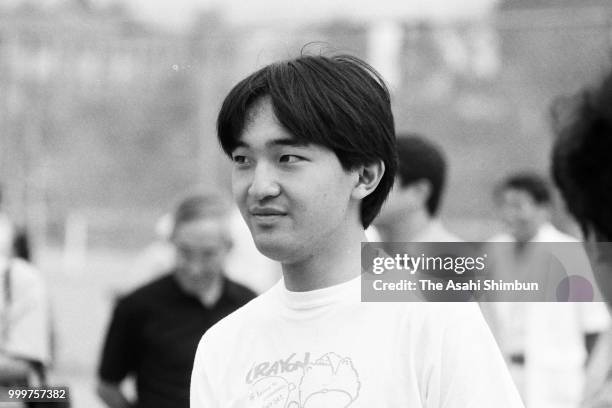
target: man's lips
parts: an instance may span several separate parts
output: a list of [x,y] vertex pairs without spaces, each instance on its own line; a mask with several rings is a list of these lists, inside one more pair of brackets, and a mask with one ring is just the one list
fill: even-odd
[[286,212],[279,209],[271,208],[254,208],[249,210],[250,215],[253,216],[258,217],[262,217],[283,216],[288,214]]

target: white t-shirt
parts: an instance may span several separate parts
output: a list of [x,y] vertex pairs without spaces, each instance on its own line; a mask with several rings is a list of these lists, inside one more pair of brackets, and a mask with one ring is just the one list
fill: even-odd
[[[584,364],[586,357],[586,349],[584,343],[584,335],[588,333],[596,333],[606,331],[611,321],[604,302],[561,302],[557,303],[507,302],[491,303],[493,312],[490,316],[503,352],[509,357],[514,354],[524,354],[526,364],[524,368],[513,370],[515,380],[519,385],[527,406],[541,408],[573,408],[579,405],[585,380]],[[558,230],[550,223],[543,224],[531,242],[579,242],[577,239]],[[555,256],[571,270],[575,262],[587,262],[586,254],[579,245],[573,248],[561,246]],[[511,271],[535,269],[529,258],[519,259],[513,253],[505,254],[503,267]],[[489,242],[516,242],[515,238],[506,232],[492,237]],[[506,251],[511,248],[500,246],[499,250]]]
[[342,284],[309,292],[288,292],[282,280],[270,290],[221,321],[206,332],[198,347],[191,382],[191,408],[311,408],[460,407],[519,407],[523,406],[491,334],[476,304],[432,303],[361,303],[360,298],[360,278]]

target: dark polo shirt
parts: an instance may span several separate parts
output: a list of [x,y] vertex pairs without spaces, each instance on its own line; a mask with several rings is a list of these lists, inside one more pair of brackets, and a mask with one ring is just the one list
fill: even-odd
[[246,288],[225,278],[221,297],[213,307],[208,309],[195,297],[184,293],[172,275],[166,275],[139,289],[119,300],[115,308],[104,346],[98,375],[102,380],[113,383],[121,382],[127,375],[135,375],[138,399],[137,408],[189,408],[190,377],[197,346],[204,332],[218,321],[255,297],[255,294]]

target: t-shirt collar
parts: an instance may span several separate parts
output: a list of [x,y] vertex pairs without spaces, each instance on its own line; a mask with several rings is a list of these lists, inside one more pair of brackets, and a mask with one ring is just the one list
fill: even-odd
[[291,309],[300,310],[310,309],[349,300],[360,299],[361,278],[359,276],[348,281],[336,285],[314,290],[302,292],[295,292],[287,289],[283,279],[278,282],[276,288],[282,303]]

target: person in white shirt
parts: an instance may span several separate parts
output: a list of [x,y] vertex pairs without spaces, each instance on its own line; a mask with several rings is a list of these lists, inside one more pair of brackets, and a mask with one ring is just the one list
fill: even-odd
[[520,172],[508,176],[498,184],[494,192],[494,197],[500,213],[500,217],[507,230],[490,238],[491,242],[515,242],[519,244],[524,244],[530,242],[578,242],[576,238],[560,231],[550,223],[552,200],[552,193],[547,181],[538,174],[531,172]]
[[396,171],[394,126],[388,90],[379,75],[365,62],[351,56],[305,56],[268,65],[237,84],[225,99],[216,124],[221,145],[234,164],[232,175],[233,194],[260,252],[282,264],[282,281],[210,329],[202,338],[196,354],[191,381],[191,408],[281,407],[285,408],[394,407],[523,407],[492,336],[475,304],[468,308],[456,308],[444,303],[364,303],[360,298],[361,243],[366,240],[364,230],[373,221],[392,186]]
[[[491,323],[499,343],[508,361],[512,373],[527,407],[547,407],[574,408],[578,406],[584,385],[584,368],[587,357],[594,345],[598,335],[606,330],[609,324],[609,318],[605,305],[600,302],[580,303],[570,302],[558,303],[501,302],[494,303],[495,315],[486,317],[494,319]],[[569,242],[579,242],[575,238],[556,229],[550,222],[550,212],[552,204],[552,191],[547,181],[540,175],[528,171],[507,176],[495,190],[495,196],[502,218],[508,230],[489,239],[494,247],[496,242],[513,242],[516,246],[500,245],[495,248],[499,256],[501,251],[510,251],[503,258],[503,268],[510,275],[535,269],[533,253],[534,243]]]
[[391,242],[462,242],[461,238],[446,229],[438,216],[445,187],[447,167],[446,160],[440,147],[421,136],[410,134],[406,135],[398,135],[397,144],[399,162],[396,182],[393,189],[384,205],[376,222],[385,233],[384,238]]
[[51,331],[48,296],[44,281],[39,272],[34,266],[23,260],[15,257],[13,247],[15,228],[8,218],[0,215],[0,388],[5,392],[7,388],[33,386],[40,385],[43,380],[43,370],[51,361]]

